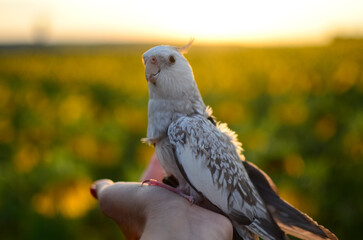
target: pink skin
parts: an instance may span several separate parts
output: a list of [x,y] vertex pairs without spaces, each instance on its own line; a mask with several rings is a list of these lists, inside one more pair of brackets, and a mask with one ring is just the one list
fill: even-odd
[[161,182],[164,176],[163,170],[157,158],[155,153],[154,153],[150,160],[150,161],[146,169],[141,177],[140,181],[142,182],[148,179],[154,179],[160,182]]

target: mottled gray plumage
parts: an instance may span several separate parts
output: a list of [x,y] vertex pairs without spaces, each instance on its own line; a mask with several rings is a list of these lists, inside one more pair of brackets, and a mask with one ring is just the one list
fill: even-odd
[[[236,134],[228,128],[226,124],[216,123],[211,116],[211,109],[206,107],[199,93],[190,65],[180,52],[186,50],[168,46],[157,46],[146,52],[143,56],[145,67],[145,74],[149,87],[148,124],[147,137],[144,141],[154,144],[158,159],[167,176],[172,175],[178,180],[178,188],[186,194],[193,196],[199,204],[208,202],[208,208],[222,213],[231,220],[239,238],[246,239],[256,239],[258,235],[263,239],[286,239],[285,233],[279,228],[286,223],[275,211],[275,221],[272,207],[285,206],[275,199],[269,202],[261,196],[269,195],[272,184],[267,184],[263,181],[254,183],[250,180],[250,175],[259,180],[259,170],[251,165],[246,165],[241,150],[241,144],[237,141]],[[316,239],[326,239],[322,230],[322,233],[312,233],[324,236]],[[277,210],[283,213],[283,208]],[[275,222],[276,218],[280,226]]]
[[240,226],[236,229],[245,240],[245,228],[265,239],[284,239],[284,234],[278,227],[272,219],[253,185],[249,179],[248,175],[240,159],[240,144],[236,141],[234,133],[228,129],[225,124],[215,126],[207,119],[200,115],[196,114],[191,116],[182,116],[178,118],[170,124],[168,131],[169,140],[175,151],[176,160],[181,168],[193,189],[197,192],[196,198],[205,197],[220,209],[229,217],[235,226]]

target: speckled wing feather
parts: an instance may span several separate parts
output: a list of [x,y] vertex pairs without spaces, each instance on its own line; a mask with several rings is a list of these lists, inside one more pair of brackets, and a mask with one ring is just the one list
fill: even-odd
[[261,198],[250,180],[241,160],[240,149],[240,145],[236,140],[235,134],[231,131],[223,124],[213,125],[209,120],[202,116],[198,115],[192,116],[183,116],[172,122],[169,127],[168,132],[169,139],[175,150],[176,160],[181,169],[185,174],[186,179],[193,189],[205,197],[225,213],[231,220],[238,233],[242,235],[245,231],[244,227],[264,239],[285,239],[285,235],[270,216]]

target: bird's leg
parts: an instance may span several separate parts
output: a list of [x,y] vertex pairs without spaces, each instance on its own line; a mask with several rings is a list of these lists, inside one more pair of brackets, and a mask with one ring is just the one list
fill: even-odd
[[142,185],[146,184],[150,186],[157,186],[168,190],[175,193],[189,201],[192,205],[193,204],[195,203],[195,199],[193,197],[183,193],[183,192],[178,189],[175,188],[165,184],[157,181],[158,180],[152,179],[147,179],[149,180],[144,180],[142,183]]

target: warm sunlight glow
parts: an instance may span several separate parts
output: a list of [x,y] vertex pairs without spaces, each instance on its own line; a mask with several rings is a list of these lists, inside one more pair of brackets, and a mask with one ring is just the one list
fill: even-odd
[[363,8],[363,2],[358,0],[290,1],[286,0],[264,1],[233,1],[229,0],[214,2],[197,1],[185,0],[177,3],[163,0],[143,1],[124,1],[112,0],[104,1],[86,0],[72,1],[50,0],[1,0],[0,5],[0,13],[2,20],[0,24],[0,42],[32,42],[36,41],[63,42],[184,42],[191,37],[195,37],[199,43],[245,43],[290,42],[300,43],[321,41],[336,34],[362,34],[363,24],[363,16],[360,12]]

